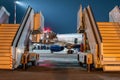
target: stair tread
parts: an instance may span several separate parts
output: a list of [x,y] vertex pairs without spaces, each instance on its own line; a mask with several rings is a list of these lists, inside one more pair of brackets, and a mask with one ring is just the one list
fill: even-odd
[[10,43],[13,41],[11,40],[0,40],[0,43],[3,43],[5,42],[8,43],[6,42]]
[[112,42],[110,41],[117,43],[115,42],[120,42],[120,40],[118,39],[103,39],[103,42],[109,42],[107,43]]
[[107,46],[109,47],[104,47],[103,50],[120,50],[120,47],[119,47]]
[[13,56],[9,53],[3,53],[5,54],[0,53],[0,57],[6,57],[4,56],[9,57]]
[[15,33],[14,34],[17,32],[13,31],[8,31],[10,32],[0,32],[0,35],[2,33],[3,34]]
[[0,46],[5,45],[11,46],[11,42],[8,42],[4,43],[0,42]]
[[120,45],[120,44],[116,43],[103,43],[103,45]]
[[12,65],[0,65],[0,69],[12,69]]
[[120,28],[99,28],[100,31],[119,31],[120,29]]
[[108,51],[104,52],[106,51],[102,52],[105,54],[113,54],[111,55],[116,54],[120,54],[120,52],[106,52]]
[[102,37],[120,37],[120,34],[107,34],[103,33],[105,34],[101,34]]
[[120,29],[120,25],[98,25],[99,29],[104,29],[102,28],[106,29],[104,28],[108,29],[109,27],[111,30],[111,28],[115,29],[117,29],[115,28]]
[[115,61],[116,62],[120,62],[120,58],[110,57],[106,57],[102,59],[104,60],[102,61],[114,62]]
[[14,35],[0,35],[0,37],[14,37]]
[[7,56],[8,57],[2,56],[0,56],[0,61],[1,61],[5,60],[3,61],[7,60],[5,61],[11,60],[11,57]]
[[120,40],[120,37],[116,37],[112,36],[113,37],[108,36],[110,37],[102,37],[103,41],[105,39],[106,41],[106,39],[117,40],[115,39]]
[[0,66],[1,64],[4,65],[8,64],[8,65],[13,63],[10,62],[13,62],[9,60],[7,61],[0,61]]
[[111,26],[109,25],[115,25],[113,26],[118,25],[120,24],[117,22],[97,22],[97,25],[102,25],[106,26],[104,25],[109,26],[107,25]]
[[0,49],[0,51],[8,51],[9,50],[10,52],[10,49],[6,50],[2,49]]
[[6,29],[7,28],[11,28],[16,29],[20,27],[18,26],[1,26],[1,23],[0,25],[0,29],[4,29],[2,28]]
[[6,31],[12,32],[16,32],[18,30],[14,29],[2,29],[4,30],[0,30],[0,32],[8,32]]
[[7,50],[11,48],[9,47],[0,47],[0,49],[5,50]]
[[109,31],[105,30],[107,31],[103,30],[99,32],[102,34],[106,33],[115,34],[120,34],[120,31]]
[[19,27],[19,24],[0,24],[0,27]]
[[1,35],[0,40],[5,39],[13,39],[15,37],[13,36],[8,36],[10,37],[2,36]]
[[[111,66],[119,66],[120,68],[120,61],[114,60],[104,61],[104,60],[101,62],[105,64],[103,65],[108,64],[113,64]],[[115,64],[116,65],[114,65],[114,64]]]
[[103,44],[103,47],[107,47],[111,46],[116,47],[120,47],[120,44]]
[[118,28],[119,30],[120,26],[118,25],[98,25],[99,29],[108,28]]
[[113,54],[115,55],[111,54],[103,54],[104,57],[109,57],[107,56],[112,57],[120,57],[120,54],[116,53]]
[[103,53],[104,52],[111,52],[109,53],[114,52],[119,52],[120,54],[120,50],[113,50],[109,49],[108,51],[108,49],[104,49]]
[[18,27],[12,27],[14,26],[6,27],[1,27],[0,25],[0,29],[18,29]]

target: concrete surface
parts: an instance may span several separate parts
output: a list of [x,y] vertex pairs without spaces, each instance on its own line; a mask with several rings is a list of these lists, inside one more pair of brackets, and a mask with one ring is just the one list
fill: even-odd
[[13,71],[7,70],[0,70],[0,80],[120,80],[120,72],[104,72],[101,70],[97,70],[96,72],[96,70],[91,72],[87,72],[85,68],[79,66],[78,62],[77,64],[76,54],[66,55],[68,54],[40,54],[39,66],[38,64],[38,66],[34,66],[30,67],[26,70],[18,69]]

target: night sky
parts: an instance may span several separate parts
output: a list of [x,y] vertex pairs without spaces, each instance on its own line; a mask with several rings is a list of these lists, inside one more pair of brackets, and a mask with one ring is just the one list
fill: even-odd
[[[43,14],[45,19],[45,27],[51,27],[54,32],[59,33],[74,33],[76,32],[77,24],[77,13],[79,9],[81,3],[83,7],[87,7],[87,5],[90,5],[92,8],[96,21],[108,21],[109,19],[109,11],[111,11],[114,7],[114,6],[118,5],[119,7],[120,3],[120,0],[18,0],[24,3],[24,6],[17,5],[17,23],[20,23],[23,17],[28,6],[29,5],[36,11],[34,12],[38,12],[42,11]],[[0,0],[0,6],[2,6],[2,5],[6,7],[6,8],[10,13],[11,14],[10,19],[10,23],[13,23],[14,7],[14,0]]]

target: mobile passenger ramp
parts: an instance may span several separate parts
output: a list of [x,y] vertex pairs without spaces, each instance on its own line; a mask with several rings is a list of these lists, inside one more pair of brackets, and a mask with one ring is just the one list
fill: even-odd
[[[86,57],[86,61],[85,59],[79,59],[81,60],[85,60],[83,61],[79,61],[82,63],[88,63],[93,64],[95,68],[102,68],[104,72],[105,71],[120,71],[120,28],[119,19],[115,19],[118,17],[120,17],[120,12],[119,8],[116,8],[118,9],[113,11],[117,11],[117,15],[113,14],[110,14],[110,16],[112,16],[111,20],[109,20],[114,22],[96,22],[95,20],[91,9],[89,5],[87,8],[86,7],[82,13],[82,10],[79,11],[79,21],[81,22],[83,22],[78,25],[78,29],[79,31],[77,32],[83,32],[84,36],[83,41],[84,48],[83,48],[85,53],[88,53],[92,55],[91,57],[86,56],[89,54],[83,55],[79,55],[79,58],[83,58],[80,56]],[[88,50],[89,48],[89,52],[87,52]],[[81,7],[80,9],[82,9]],[[81,16],[83,17],[80,17]]]
[[1,6],[0,9],[0,24],[3,23],[8,23],[10,14],[5,8],[6,7]]
[[18,24],[0,24],[0,69],[12,69],[10,70],[17,68],[20,64],[21,59],[22,55],[24,52],[25,46],[27,45],[31,31],[33,30],[33,20],[34,12],[32,8],[30,7],[29,6],[24,17],[21,24],[20,25]]

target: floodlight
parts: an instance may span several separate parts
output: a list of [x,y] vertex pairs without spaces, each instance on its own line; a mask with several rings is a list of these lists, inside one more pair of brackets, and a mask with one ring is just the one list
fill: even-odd
[[17,4],[21,3],[19,1],[15,1],[16,5]]

